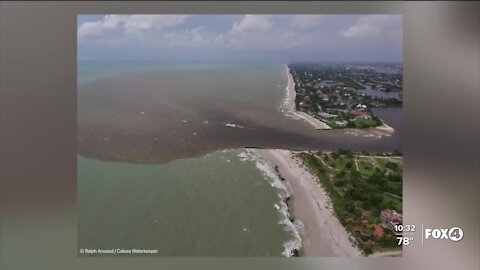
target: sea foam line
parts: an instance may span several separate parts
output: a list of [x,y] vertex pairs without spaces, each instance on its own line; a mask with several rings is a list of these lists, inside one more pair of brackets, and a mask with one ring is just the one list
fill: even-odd
[[244,126],[233,123],[226,123],[225,126],[235,128],[244,128]]
[[287,84],[285,88],[286,94],[285,92],[285,97],[283,98],[282,103],[280,107],[280,111],[286,116],[293,119],[297,120],[301,119],[297,113],[296,114],[295,101],[295,83],[293,79],[293,77],[290,72],[290,70],[287,64],[284,65],[285,68],[284,73],[287,77]]
[[291,232],[294,238],[283,243],[284,250],[281,254],[286,257],[289,257],[293,255],[295,250],[299,251],[302,246],[302,242],[301,233],[303,236],[304,227],[302,222],[298,220],[291,221],[291,217],[288,206],[285,202],[285,198],[291,197],[291,194],[286,186],[282,182],[275,170],[273,165],[259,155],[254,150],[246,149],[237,155],[241,161],[250,161],[255,162],[256,168],[260,171],[271,186],[279,190],[279,194],[280,202],[275,203],[273,207],[279,211],[283,217],[278,223],[285,226],[285,230]]

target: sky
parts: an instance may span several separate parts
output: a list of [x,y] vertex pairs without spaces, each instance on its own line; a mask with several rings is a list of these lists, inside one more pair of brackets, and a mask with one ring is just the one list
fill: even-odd
[[177,61],[275,61],[290,62],[294,61],[383,62],[402,62],[402,15],[188,15],[184,14],[172,15],[142,15],[77,15],[78,60],[154,60]]

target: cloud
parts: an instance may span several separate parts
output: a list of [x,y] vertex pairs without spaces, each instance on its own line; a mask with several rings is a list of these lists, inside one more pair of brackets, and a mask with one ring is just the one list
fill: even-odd
[[126,16],[122,15],[106,15],[102,20],[91,22],[86,22],[81,25],[78,29],[77,34],[79,39],[86,38],[99,38],[103,36],[107,30],[111,30],[116,28],[122,23],[126,20]]
[[323,15],[294,15],[290,18],[292,18],[292,24],[294,27],[302,29],[311,28],[319,25],[327,16]]
[[[100,19],[92,20],[79,24],[78,31],[79,48],[84,56],[94,51],[110,54],[119,54],[146,55],[148,51],[153,55],[161,55],[167,57],[178,55],[180,51],[188,52],[192,55],[239,55],[277,55],[283,57],[290,55],[320,55],[327,58],[333,55],[352,55],[356,53],[363,57],[367,52],[373,54],[383,50],[394,55],[401,55],[402,41],[402,15],[368,15],[364,16],[352,15],[230,15],[221,16],[209,15],[106,15]],[[355,39],[355,42],[346,42],[345,39]]]
[[270,16],[266,15],[245,15],[245,17],[239,22],[234,23],[230,33],[233,35],[240,35],[246,33],[251,33],[266,32],[272,29],[272,23],[269,19]]
[[366,38],[377,37],[386,33],[389,31],[394,31],[398,32],[399,29],[401,29],[401,15],[362,15],[355,24],[344,30],[340,31],[341,35],[346,38]]
[[121,31],[123,35],[137,35],[141,32],[146,30],[155,29],[157,30],[182,24],[189,15],[106,15],[102,20],[91,22],[86,22],[79,26],[77,34],[79,39],[94,38],[101,38],[108,32],[115,31],[113,30]]
[[246,15],[239,21],[235,22],[230,30],[224,39],[226,44],[229,48],[233,48],[237,50],[246,50],[265,51],[287,49],[295,47],[305,43],[309,39],[305,34],[295,31],[289,27],[288,22],[291,20],[290,16],[258,15]]
[[183,23],[188,16],[189,15],[130,15],[125,22],[124,27],[126,35],[127,34],[133,33],[146,30],[158,30],[178,25]]

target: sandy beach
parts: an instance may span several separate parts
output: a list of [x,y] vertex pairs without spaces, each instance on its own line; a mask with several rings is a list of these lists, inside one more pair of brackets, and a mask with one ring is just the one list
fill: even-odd
[[313,257],[318,256],[334,256],[355,257],[362,256],[361,252],[355,247],[351,243],[347,232],[336,217],[333,214],[329,197],[317,182],[314,176],[309,173],[300,160],[294,157],[292,151],[277,149],[262,149],[256,151],[273,165],[278,167],[280,174],[285,178],[286,185],[293,195],[290,208],[295,219],[299,219],[304,225],[304,234],[302,238],[303,256]]
[[395,131],[395,130],[384,122],[382,125],[377,127],[371,128],[360,129],[350,128],[345,129],[345,133],[353,136],[370,137],[375,137],[379,139],[383,137],[387,137],[392,136],[392,135]]
[[320,130],[331,129],[327,124],[304,112],[297,111],[295,107],[295,84],[293,78],[287,65],[285,65],[286,72],[288,77],[288,81],[286,89],[287,93],[285,106],[289,114],[293,115],[307,122],[315,128]]
[[383,123],[383,124],[379,126],[374,128],[374,130],[385,133],[385,134],[389,134],[390,135],[394,133],[394,129],[388,125],[384,122]]

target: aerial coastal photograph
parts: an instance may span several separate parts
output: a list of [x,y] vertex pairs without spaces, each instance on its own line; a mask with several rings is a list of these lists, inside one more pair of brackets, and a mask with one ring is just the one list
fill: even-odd
[[198,15],[180,14],[87,15],[77,15],[77,170],[78,254],[82,256],[239,257],[402,257],[402,249],[398,239],[403,221],[403,159],[402,146],[403,104],[403,19],[401,15],[233,14]]

